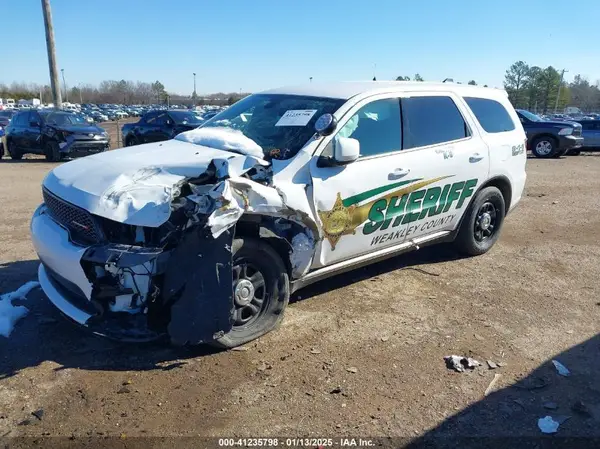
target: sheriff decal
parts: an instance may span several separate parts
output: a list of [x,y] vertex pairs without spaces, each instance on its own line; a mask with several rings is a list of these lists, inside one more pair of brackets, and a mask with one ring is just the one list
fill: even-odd
[[[453,176],[451,175],[428,180],[418,179],[403,181],[380,187],[343,199],[339,192],[331,211],[318,210],[324,234],[334,251],[338,242],[343,235],[355,234],[357,228],[363,224],[362,233],[366,235],[386,230],[373,238],[371,245],[407,236],[412,232],[416,232],[418,226],[412,225],[400,230],[391,232],[394,228],[448,212],[451,208],[460,209],[473,194],[478,180],[474,179],[425,188],[430,185]],[[454,219],[456,215],[451,215],[421,224],[424,231],[443,225]]]

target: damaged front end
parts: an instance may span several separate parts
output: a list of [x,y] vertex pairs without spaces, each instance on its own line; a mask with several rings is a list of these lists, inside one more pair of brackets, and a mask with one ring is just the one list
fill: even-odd
[[[232,330],[235,307],[232,269],[234,264],[232,249],[235,238],[252,236],[269,243],[282,258],[291,278],[299,278],[309,270],[318,233],[316,224],[307,212],[289,207],[284,194],[272,184],[271,166],[263,160],[250,156],[233,156],[226,159],[213,159],[206,170],[194,177],[187,176],[171,188],[172,196],[169,200],[170,213],[167,220],[158,226],[143,226],[127,224],[96,216],[103,235],[103,242],[88,247],[82,255],[80,264],[91,287],[90,301],[94,311],[85,324],[96,333],[124,341],[148,341],[167,335],[176,344],[195,344],[218,339]],[[106,191],[107,200],[114,201],[114,188]],[[131,191],[121,198],[131,198],[134,185]]]

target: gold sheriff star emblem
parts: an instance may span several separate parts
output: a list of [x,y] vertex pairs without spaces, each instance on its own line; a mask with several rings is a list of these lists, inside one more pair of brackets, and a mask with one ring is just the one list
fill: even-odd
[[328,211],[317,211],[322,222],[322,227],[325,235],[334,250],[337,243],[342,235],[354,234],[356,228],[353,224],[353,213],[356,207],[355,205],[344,207],[340,192],[337,197],[332,209]]

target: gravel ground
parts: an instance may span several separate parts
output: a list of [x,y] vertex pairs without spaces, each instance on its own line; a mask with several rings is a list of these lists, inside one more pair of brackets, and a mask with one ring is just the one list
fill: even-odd
[[[402,444],[435,442],[442,447],[453,438],[482,437],[463,440],[463,447],[501,437],[539,437],[538,419],[548,415],[563,421],[555,437],[600,437],[600,258],[600,154],[551,160],[528,159],[526,192],[520,205],[507,219],[500,241],[488,254],[475,258],[458,258],[448,246],[432,247],[336,277],[299,291],[292,300],[281,328],[237,351],[217,352],[203,348],[175,348],[157,345],[120,345],[88,335],[61,318],[39,291],[33,291],[23,303],[31,310],[8,339],[0,336],[0,437],[53,435],[71,437],[78,441],[97,436],[116,436],[126,440],[140,436],[231,436],[400,437]],[[29,216],[41,199],[40,182],[53,165],[36,159],[14,162],[5,159],[0,165],[0,293],[9,292],[36,277],[37,259],[28,235]],[[443,356],[451,354],[472,356],[485,365],[462,374],[445,368]],[[559,359],[572,373],[567,377],[559,376],[550,360]],[[490,370],[487,359],[501,366]],[[41,420],[31,413],[43,409]],[[513,439],[506,447],[522,446]],[[483,395],[496,375],[488,395]],[[147,448],[153,440],[142,440]]]

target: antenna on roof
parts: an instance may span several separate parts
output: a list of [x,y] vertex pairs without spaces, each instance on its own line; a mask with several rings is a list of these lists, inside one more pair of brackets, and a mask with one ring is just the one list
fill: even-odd
[[442,81],[444,83],[449,82],[453,82],[455,81],[451,78],[447,78]]

